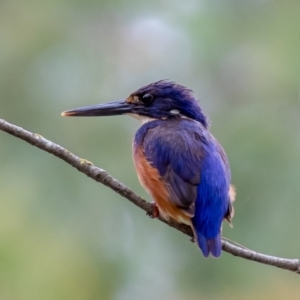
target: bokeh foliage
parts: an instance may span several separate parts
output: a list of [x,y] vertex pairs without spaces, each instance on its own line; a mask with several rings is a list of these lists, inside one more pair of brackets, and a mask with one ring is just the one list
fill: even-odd
[[[213,124],[211,131],[222,143],[230,159],[233,181],[237,188],[236,213],[233,230],[224,224],[223,235],[253,249],[282,257],[300,257],[299,219],[300,205],[300,120],[299,116],[300,18],[300,1],[263,0],[243,1],[174,0],[154,1],[72,1],[2,0],[0,4],[0,117],[46,137],[100,166],[143,196],[149,198],[138,183],[131,159],[131,140],[139,123],[129,117],[77,119],[62,118],[59,112],[75,107],[122,98],[142,85],[164,78],[172,79],[193,89]],[[300,291],[298,275],[250,262],[224,254],[217,260],[203,258],[200,252],[185,236],[153,220],[111,191],[83,176],[59,160],[8,135],[0,132],[1,155],[0,184],[0,299],[146,299],[297,299]]]

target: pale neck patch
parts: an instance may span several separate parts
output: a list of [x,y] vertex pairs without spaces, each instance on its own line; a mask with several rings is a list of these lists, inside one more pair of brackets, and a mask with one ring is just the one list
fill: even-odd
[[175,109],[171,110],[170,109],[170,113],[173,115],[179,115],[180,114],[179,110]]
[[142,125],[143,125],[149,122],[156,120],[155,118],[151,118],[149,117],[136,114],[132,113],[130,113],[126,114],[134,118],[139,120],[139,122],[140,120]]
[[[132,117],[141,121],[141,125],[143,125],[149,122],[151,122],[157,120],[156,118],[152,118],[145,116],[137,114],[132,113],[128,113],[126,114]],[[186,116],[180,114],[180,111],[174,109],[169,112],[172,114],[172,115],[180,117],[182,119],[186,119],[194,122],[199,123],[199,122],[193,119]],[[163,118],[161,119],[163,120],[167,119],[165,118],[167,117]]]
[[195,120],[186,116],[181,114],[179,110],[175,109],[171,109],[173,110],[170,110],[170,112],[173,116],[177,116],[182,119],[187,119],[192,121],[196,121]]

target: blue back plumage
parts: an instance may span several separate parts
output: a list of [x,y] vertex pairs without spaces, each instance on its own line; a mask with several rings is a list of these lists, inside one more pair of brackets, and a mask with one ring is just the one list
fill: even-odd
[[206,258],[210,253],[216,257],[220,256],[221,250],[221,238],[220,231],[222,221],[228,210],[229,204],[229,198],[230,172],[228,168],[227,159],[221,147],[202,124],[189,119],[180,118],[171,120],[156,120],[145,124],[138,131],[135,138],[135,146],[138,147],[142,146],[147,160],[158,170],[162,180],[167,184],[171,201],[190,216],[196,237],[196,240]]
[[219,257],[221,253],[221,246],[222,248],[220,230],[222,222],[229,208],[230,202],[229,198],[230,178],[230,172],[227,167],[227,163],[224,162],[217,141],[204,146],[204,155],[201,164],[201,181],[198,187],[198,194],[195,205],[195,214],[192,219],[192,223],[197,235],[197,241],[205,257],[207,257],[210,253],[215,257]]

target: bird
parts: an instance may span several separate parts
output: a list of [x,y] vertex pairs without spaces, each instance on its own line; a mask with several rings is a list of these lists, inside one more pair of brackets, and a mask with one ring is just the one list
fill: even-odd
[[144,86],[129,95],[126,99],[69,110],[62,113],[63,116],[100,116],[129,115],[141,121],[141,125],[135,135],[133,142],[133,159],[138,178],[141,184],[154,200],[153,207],[153,217],[160,217],[190,226],[193,231],[195,241],[205,257],[211,256],[217,258],[221,255],[222,248],[221,231],[224,218],[231,224],[234,213],[233,204],[235,197],[235,189],[231,182],[231,172],[227,156],[221,145],[209,130],[209,122],[192,90],[184,86],[169,80],[160,80]]

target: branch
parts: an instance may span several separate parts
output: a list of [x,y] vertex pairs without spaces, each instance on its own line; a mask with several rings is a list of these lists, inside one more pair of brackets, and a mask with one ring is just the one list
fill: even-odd
[[[0,119],[0,130],[7,132],[7,133],[23,140],[30,144],[59,158],[94,180],[103,184],[127,199],[150,215],[152,212],[152,204],[147,202],[136,194],[130,189],[120,182],[112,177],[103,169],[93,166],[93,164],[76,156],[64,148],[48,140],[37,134],[27,131],[20,127],[9,123],[4,120]],[[288,259],[262,254],[248,249],[228,241],[223,238],[222,243],[222,250],[233,255],[256,262],[273,266],[283,269],[292,271],[300,274],[300,261],[297,259]],[[159,218],[159,220],[185,234],[190,237],[194,237],[192,231],[189,226],[171,221],[167,221],[163,219]]]

